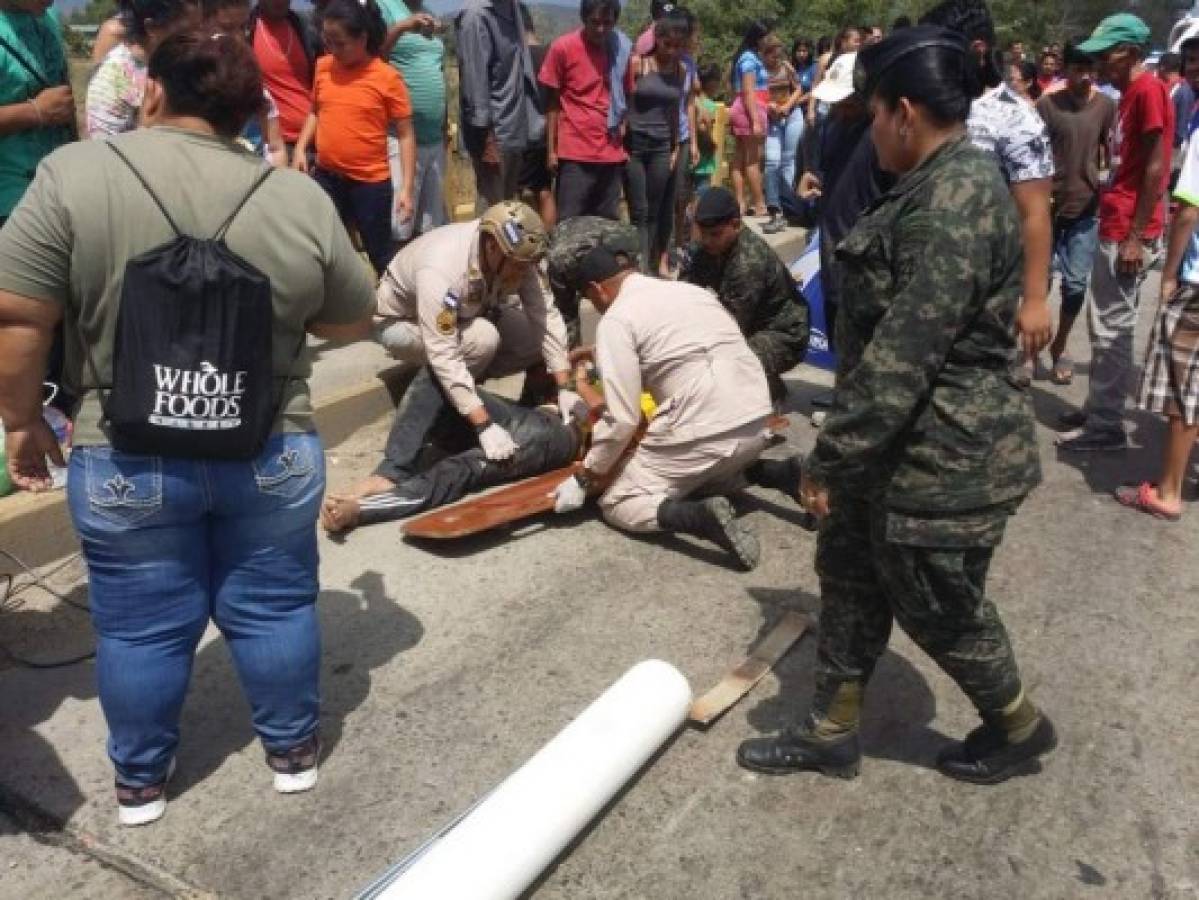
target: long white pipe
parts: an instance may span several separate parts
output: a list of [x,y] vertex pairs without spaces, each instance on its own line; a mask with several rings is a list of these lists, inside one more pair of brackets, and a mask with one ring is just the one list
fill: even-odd
[[651,659],[635,665],[534,756],[437,840],[378,896],[394,900],[498,900],[518,897],[682,724],[693,698],[685,676],[668,663]]

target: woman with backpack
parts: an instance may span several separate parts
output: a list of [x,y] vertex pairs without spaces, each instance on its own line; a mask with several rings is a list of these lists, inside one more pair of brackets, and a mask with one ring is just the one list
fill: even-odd
[[317,783],[320,643],[315,603],[319,588],[315,526],[324,486],[324,455],[314,427],[307,377],[312,369],[307,334],[338,342],[367,336],[375,299],[372,281],[320,187],[289,169],[273,169],[232,141],[263,100],[261,78],[247,42],[207,31],[180,31],[164,39],[149,59],[141,129],[100,142],[72,143],[48,156],[0,235],[0,403],[10,475],[20,488],[36,491],[49,487],[46,456],[62,464],[61,451],[41,416],[41,375],[54,326],[66,326],[66,380],[80,400],[67,486],[68,504],[88,568],[99,696],[108,724],[120,823],[141,825],[162,817],[195,650],[211,619],[227,642],[278,792],[306,791]]
[[[400,73],[379,57],[387,33],[383,18],[374,0],[332,0],[321,13],[321,32],[328,53],[316,61],[313,91],[313,109],[298,139],[292,164],[299,171],[308,172],[307,150],[315,138],[318,156],[313,176],[331,197],[346,225],[356,227],[373,268],[381,275],[397,250],[392,228],[393,210],[398,224],[412,220],[416,161],[416,147],[409,94]],[[401,179],[399,189],[394,191],[388,153],[388,133],[393,130],[399,142]]]

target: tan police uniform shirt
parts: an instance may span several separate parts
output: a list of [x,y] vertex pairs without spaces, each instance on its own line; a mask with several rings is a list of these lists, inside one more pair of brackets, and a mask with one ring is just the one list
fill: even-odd
[[602,377],[607,411],[595,427],[585,467],[597,473],[607,473],[618,460],[641,419],[640,398],[643,391],[649,392],[658,406],[642,444],[647,447],[669,447],[714,437],[770,415],[771,407],[764,371],[732,316],[708,290],[680,282],[670,282],[634,274],[625,279],[616,301],[600,320],[596,342],[596,362]]
[[516,305],[524,312],[535,335],[539,335],[545,362],[551,372],[569,370],[566,327],[539,269],[532,267],[515,296],[502,298],[484,282],[480,261],[480,221],[444,225],[422,236],[400,251],[386,270],[377,290],[377,315],[418,322],[429,366],[462,416],[482,405],[459,346],[459,328],[497,306]]

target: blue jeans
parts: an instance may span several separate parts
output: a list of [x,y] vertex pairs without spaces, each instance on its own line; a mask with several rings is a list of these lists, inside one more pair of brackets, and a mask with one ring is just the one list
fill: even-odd
[[194,653],[211,617],[223,634],[251,708],[253,725],[268,752],[281,753],[307,740],[318,726],[320,639],[315,604],[318,592],[318,557],[315,525],[325,481],[324,455],[316,434],[276,434],[257,459],[243,463],[132,455],[101,446],[78,446],[71,454],[67,490],[70,510],[89,570],[91,615],[97,636],[98,693],[110,732],[108,750],[121,783],[137,787],[162,782],[178,744],[180,714],[190,678]]
[[1055,217],[1053,224],[1054,251],[1053,268],[1061,274],[1061,312],[1063,316],[1076,317],[1083,307],[1099,243],[1098,220],[1095,215],[1085,215],[1074,219]]
[[785,120],[772,120],[769,125],[765,145],[765,163],[764,188],[768,209],[780,210],[780,184],[794,185],[797,173],[799,150],[805,127],[804,111],[797,106]]

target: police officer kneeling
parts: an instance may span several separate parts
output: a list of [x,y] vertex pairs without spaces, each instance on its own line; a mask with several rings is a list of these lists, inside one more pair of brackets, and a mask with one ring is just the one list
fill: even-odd
[[[729,550],[744,569],[754,569],[760,558],[757,536],[737,520],[728,498],[714,495],[745,486],[744,472],[768,444],[767,420],[772,410],[763,370],[732,318],[707,290],[639,275],[629,257],[601,245],[591,250],[578,265],[576,276],[583,292],[601,314],[594,356],[602,378],[606,409],[594,429],[582,473],[565,480],[555,491],[557,512],[575,510],[583,504],[589,483],[615,472],[641,421],[640,397],[646,390],[658,405],[641,443],[598,501],[606,521],[631,532],[673,531],[703,537]],[[699,492],[709,495],[703,501],[686,499]]]
[[[517,448],[511,436],[491,419],[475,388],[476,381],[523,372],[543,362],[559,387],[558,402],[567,422],[582,402],[568,387],[570,374],[565,325],[538,267],[548,248],[547,229],[534,211],[520,202],[502,202],[488,209],[480,220],[443,226],[413,241],[398,253],[385,272],[377,290],[376,334],[393,358],[414,365],[428,364],[435,383],[461,416],[474,426],[488,459],[499,463],[511,458]],[[391,485],[415,474],[417,460],[441,408],[441,399],[426,393],[427,403],[415,396],[402,399],[385,451],[385,457],[371,480],[354,491],[357,496],[389,490]]]
[[1032,407],[1027,392],[1006,376],[1016,352],[1015,320],[1021,292],[1021,226],[1006,186],[991,159],[971,146],[964,126],[971,99],[982,90],[966,42],[952,33],[927,26],[907,29],[860,53],[855,81],[872,108],[874,139],[882,168],[900,176],[898,183],[869,208],[836,250],[843,267],[843,309],[839,321],[840,353],[834,405],[802,470],[801,501],[822,519],[816,554],[822,601],[815,690],[808,717],[777,737],[745,741],[737,759],[746,768],[769,772],[812,770],[852,778],[860,767],[859,723],[863,694],[895,622],[957,683],[979,712],[983,724],[938,757],[938,770],[956,779],[989,785],[1036,768],[1036,759],[1056,746],[1055,728],[1025,693],[1007,631],[986,591],[987,571],[1008,519],[1041,478]]

